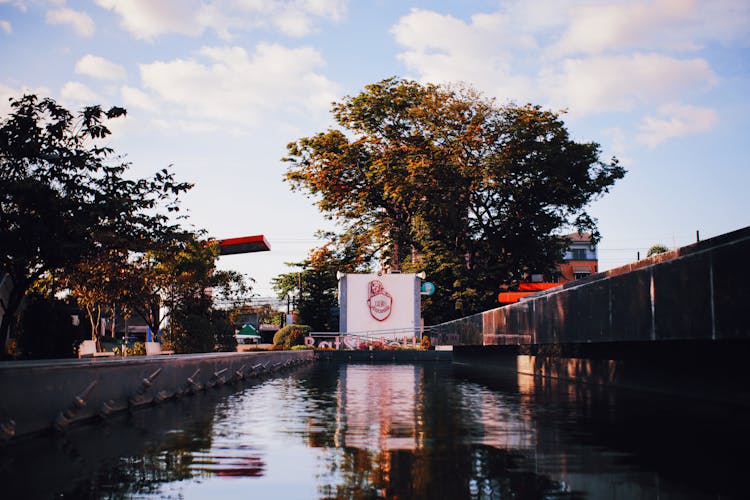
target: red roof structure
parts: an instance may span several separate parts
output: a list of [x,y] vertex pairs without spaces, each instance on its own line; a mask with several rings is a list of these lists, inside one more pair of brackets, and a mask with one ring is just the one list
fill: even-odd
[[219,240],[218,241],[220,248],[220,255],[226,255],[246,253],[265,251],[270,251],[270,245],[263,235],[255,235],[253,236],[249,236]]

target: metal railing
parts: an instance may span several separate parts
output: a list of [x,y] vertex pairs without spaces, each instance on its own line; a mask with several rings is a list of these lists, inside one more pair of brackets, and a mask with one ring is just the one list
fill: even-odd
[[430,331],[430,327],[419,327],[415,328],[390,329],[347,332],[312,332],[308,335],[315,340],[315,345],[319,346],[321,342],[328,342],[330,347],[348,349],[357,349],[378,343],[388,344],[395,343],[402,345],[419,346],[423,335],[429,335]]

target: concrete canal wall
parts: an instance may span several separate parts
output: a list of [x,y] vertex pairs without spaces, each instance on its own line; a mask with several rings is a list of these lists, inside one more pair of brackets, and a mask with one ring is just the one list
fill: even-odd
[[498,368],[535,376],[648,390],[750,405],[750,386],[747,382],[746,365],[750,355],[750,324],[747,313],[750,302],[750,227],[736,231],[596,275],[532,297],[524,301],[432,327],[432,343],[454,344],[454,362]]
[[432,327],[432,343],[460,345],[555,345],[581,343],[716,340],[750,340],[750,323],[747,312],[750,301],[750,227],[681,248],[583,279],[529,298],[524,301]]
[[184,355],[8,362],[0,363],[0,441],[53,429],[63,430],[76,423],[98,418],[105,418],[114,413],[153,404],[231,383],[240,383],[246,379],[265,375],[301,364],[313,361],[313,351],[272,351],[268,352],[222,353]]

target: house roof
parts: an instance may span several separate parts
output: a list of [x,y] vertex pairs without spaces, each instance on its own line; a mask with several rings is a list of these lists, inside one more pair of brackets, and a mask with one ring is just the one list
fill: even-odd
[[591,233],[582,233],[574,232],[564,236],[564,238],[569,240],[572,242],[590,242],[592,238]]

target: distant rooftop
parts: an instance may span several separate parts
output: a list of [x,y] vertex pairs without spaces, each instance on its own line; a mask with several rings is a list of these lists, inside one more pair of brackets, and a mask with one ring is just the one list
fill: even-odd
[[592,238],[591,233],[582,233],[575,232],[568,234],[563,237],[573,242],[590,242]]

